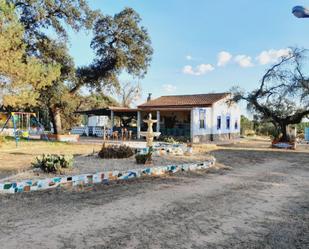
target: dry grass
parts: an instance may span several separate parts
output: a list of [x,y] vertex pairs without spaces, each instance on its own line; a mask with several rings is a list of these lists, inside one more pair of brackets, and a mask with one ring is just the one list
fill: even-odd
[[[0,178],[8,175],[13,172],[19,172],[24,171],[30,167],[33,160],[38,156],[45,154],[71,154],[75,156],[81,155],[82,157],[78,157],[80,162],[88,166],[89,168],[91,161],[89,157],[83,157],[83,156],[91,154],[100,150],[101,144],[96,143],[92,144],[73,144],[56,142],[36,141],[37,140],[29,141],[21,141],[17,149],[15,145],[15,141],[9,140],[0,147]],[[224,151],[224,163],[230,160],[237,161],[241,164],[249,157],[253,161],[260,161],[272,154],[272,156],[279,152],[278,157],[280,158],[282,154],[302,152],[309,153],[309,145],[298,145],[296,151],[290,150],[274,149],[270,148],[270,139],[259,138],[246,138],[232,144],[218,145],[213,144],[209,145],[202,144],[200,145],[194,145],[194,152],[197,155],[191,158],[186,156],[185,160],[189,160],[196,161],[202,160],[209,152],[217,158],[217,151]],[[234,152],[240,156],[229,159],[229,155]],[[180,156],[174,159],[172,157],[171,160],[184,160]],[[249,153],[250,150],[253,153]]]
[[200,153],[212,151],[218,149],[217,145],[215,144],[194,144],[193,147],[194,152]]
[[[134,156],[126,159],[102,159],[97,156],[98,151],[102,148],[99,143],[75,144],[55,142],[39,141],[34,140],[30,141],[21,141],[17,149],[14,141],[10,140],[0,148],[0,179],[12,179],[17,180],[52,177],[56,175],[51,175],[40,172],[29,170],[31,167],[31,162],[33,162],[37,156],[41,156],[43,154],[70,154],[74,155],[74,169],[69,173],[74,174],[90,173],[100,171],[134,169],[144,167],[144,165],[137,165]],[[194,155],[188,156],[154,156],[154,162],[152,166],[159,166],[180,163],[187,163],[207,160],[209,155],[206,153],[195,153]]]
[[38,156],[45,154],[62,154],[83,155],[90,154],[95,151],[98,152],[102,145],[96,144],[73,144],[56,142],[40,141],[20,141],[18,148],[16,148],[15,142],[9,139],[0,149],[0,171],[17,171],[24,170],[30,167],[33,160]]

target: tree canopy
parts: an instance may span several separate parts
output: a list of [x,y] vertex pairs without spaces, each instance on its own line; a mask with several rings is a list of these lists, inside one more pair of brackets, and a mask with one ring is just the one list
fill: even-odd
[[53,36],[57,37],[57,40],[61,39],[68,40],[68,34],[65,25],[67,25],[75,31],[79,31],[82,29],[91,29],[96,18],[100,15],[99,11],[91,10],[91,9],[85,0],[11,0],[7,0],[8,3],[11,3],[19,14],[19,19],[25,30],[26,34],[25,38],[28,44],[28,49],[34,52],[41,49],[37,45],[44,39],[48,38],[47,30],[53,31]]
[[246,92],[238,89],[235,93],[234,100],[238,101],[242,99],[247,101],[249,107],[258,113],[261,119],[272,122],[282,133],[282,140],[286,141],[289,139],[287,135],[287,126],[291,124],[297,124],[301,122],[303,118],[309,115],[309,77],[304,73],[307,60],[307,50],[303,49],[295,48],[290,50],[289,55],[283,57],[275,64],[269,68],[263,76],[260,82],[259,87],[251,92]]
[[[39,81],[42,87],[32,88],[32,93],[40,99],[40,108],[45,108],[49,115],[53,124],[55,132],[62,132],[62,120],[68,119],[68,110],[72,111],[77,109],[80,105],[80,100],[84,100],[81,88],[92,91],[96,90],[100,92],[113,88],[120,89],[118,77],[123,71],[134,77],[140,78],[145,75],[150,64],[152,53],[151,40],[146,30],[141,24],[141,18],[133,9],[127,8],[113,16],[103,14],[98,11],[91,9],[85,0],[7,0],[15,14],[17,23],[21,30],[20,39],[24,44],[23,49],[24,58],[29,58],[28,63],[33,59],[37,63],[44,63],[45,77],[44,81]],[[74,61],[68,51],[68,27],[77,32],[81,30],[91,31],[94,35],[90,45],[95,53],[95,57],[92,63],[79,68],[75,67]],[[58,65],[58,70],[59,76],[54,66]],[[18,105],[24,107],[24,103],[19,102]],[[9,105],[17,99],[13,98]],[[35,63],[32,68],[37,68]],[[19,46],[15,43],[14,48]],[[35,104],[32,101],[29,105]],[[9,38],[13,40],[14,36]]]
[[60,66],[56,63],[43,63],[40,59],[26,55],[26,45],[23,40],[24,34],[24,28],[19,22],[13,5],[7,4],[5,0],[0,0],[0,81],[0,86],[2,101],[2,105],[14,107],[17,106],[27,106],[36,105],[40,94],[39,91],[45,87],[51,85],[54,80],[60,75]]
[[91,48],[95,50],[96,57],[94,61],[91,65],[79,68],[77,71],[78,82],[72,90],[72,92],[77,90],[84,85],[100,89],[107,86],[114,86],[119,87],[118,75],[125,70],[129,74],[136,77],[142,77],[145,75],[150,64],[151,58],[153,51],[151,45],[151,41],[146,29],[140,25],[141,19],[139,15],[131,8],[126,8],[122,11],[114,16],[104,16],[98,19],[94,26],[94,37],[91,43]]
[[121,86],[119,91],[118,92],[120,105],[124,107],[132,107],[130,106],[141,97],[141,86],[138,84],[134,85],[132,82],[126,82]]

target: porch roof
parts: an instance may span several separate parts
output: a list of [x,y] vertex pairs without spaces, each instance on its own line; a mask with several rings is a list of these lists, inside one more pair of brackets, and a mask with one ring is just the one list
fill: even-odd
[[96,109],[81,111],[74,112],[77,114],[91,115],[102,116],[110,116],[112,111],[116,114],[119,115],[131,115],[136,113],[139,109],[134,108],[120,107],[116,107],[113,106],[104,108]]
[[212,93],[208,94],[202,94],[186,95],[162,96],[158,98],[149,101],[143,104],[137,107],[143,110],[143,109],[166,108],[181,108],[204,107],[208,107],[215,103],[216,102],[230,95],[230,93]]

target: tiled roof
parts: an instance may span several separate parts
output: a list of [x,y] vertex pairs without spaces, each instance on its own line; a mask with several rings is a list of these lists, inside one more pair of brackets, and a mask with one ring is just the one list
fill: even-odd
[[149,101],[139,106],[138,107],[142,109],[147,108],[156,108],[160,107],[164,108],[173,107],[202,107],[209,106],[218,101],[228,96],[231,93],[208,93],[210,94],[206,94],[184,95],[180,95],[162,96],[158,98]]

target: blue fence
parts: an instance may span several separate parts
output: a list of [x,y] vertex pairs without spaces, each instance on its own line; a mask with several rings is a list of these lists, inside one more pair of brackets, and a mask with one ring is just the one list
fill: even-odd
[[309,127],[305,128],[305,140],[308,141],[309,141]]

